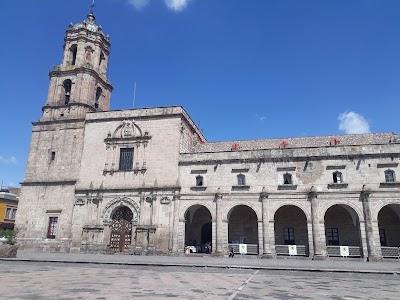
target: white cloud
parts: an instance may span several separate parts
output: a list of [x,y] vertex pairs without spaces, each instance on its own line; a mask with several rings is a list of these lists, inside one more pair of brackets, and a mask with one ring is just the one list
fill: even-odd
[[144,7],[148,5],[150,0],[128,0],[128,3],[134,7],[135,9],[140,10],[144,8]]
[[266,117],[258,114],[255,115],[256,117],[260,122],[264,122],[266,119]]
[[365,119],[362,115],[356,113],[351,111],[352,112],[345,112],[339,115],[338,120],[340,121],[339,126],[339,130],[343,131],[347,134],[354,134],[369,133],[370,131],[368,122]]
[[187,5],[190,0],[164,0],[168,8],[176,12],[179,12],[186,8]]
[[11,158],[6,158],[2,156],[0,156],[0,164],[17,164],[17,159],[13,156],[9,157]]

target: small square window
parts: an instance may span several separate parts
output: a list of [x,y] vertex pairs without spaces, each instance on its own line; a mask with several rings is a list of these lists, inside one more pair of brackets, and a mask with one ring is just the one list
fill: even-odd
[[395,178],[395,172],[391,170],[387,170],[383,173],[385,173],[385,182],[390,183],[394,183],[396,181]]
[[237,176],[238,186],[245,186],[246,184],[245,175],[241,174],[240,174],[238,175]]
[[340,172],[334,172],[333,175],[333,182],[336,183],[341,183],[343,182],[342,177],[342,173]]
[[199,186],[203,186],[204,183],[203,178],[202,176],[197,176],[196,179],[196,186],[201,187]]
[[292,179],[292,175],[288,173],[287,173],[283,175],[283,180],[284,184],[289,184],[289,185],[293,184]]

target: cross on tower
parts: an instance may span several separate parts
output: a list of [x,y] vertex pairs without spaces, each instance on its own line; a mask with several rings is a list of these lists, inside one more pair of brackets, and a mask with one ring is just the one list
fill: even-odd
[[88,6],[91,8],[91,12],[93,13],[93,9],[96,5],[94,0],[93,0],[92,4]]

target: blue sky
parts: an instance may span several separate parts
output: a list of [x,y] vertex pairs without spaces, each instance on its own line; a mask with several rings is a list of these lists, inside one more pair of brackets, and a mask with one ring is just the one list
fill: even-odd
[[[114,87],[111,103],[112,110],[132,108],[133,86],[137,82],[135,107],[182,105],[200,127],[209,141],[235,140],[318,135],[331,135],[362,132],[390,132],[399,130],[400,91],[400,1],[370,0],[246,0],[97,0],[95,9],[96,23],[102,25],[104,32],[110,35],[112,46],[108,76]],[[31,122],[39,119],[46,99],[48,86],[48,70],[61,63],[63,40],[68,24],[80,22],[86,18],[91,0],[50,0],[30,1],[1,0],[0,4],[1,62],[0,98],[2,110],[0,121],[2,131],[0,147],[0,180],[6,185],[16,185],[23,180],[31,135]]]

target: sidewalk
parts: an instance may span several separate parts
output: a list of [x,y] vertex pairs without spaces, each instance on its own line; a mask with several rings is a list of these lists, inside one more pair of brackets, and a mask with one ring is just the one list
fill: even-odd
[[232,259],[225,257],[218,257],[206,256],[202,257],[194,256],[145,256],[123,255],[85,254],[73,253],[40,253],[19,251],[17,257],[13,259],[0,259],[0,260],[15,261],[49,262],[72,263],[80,263],[121,265],[154,266],[200,267],[221,268],[236,268],[262,270],[281,270],[300,271],[323,272],[375,273],[376,274],[400,274],[400,261],[378,262],[366,262],[342,259],[338,260],[328,260],[318,261],[299,259],[261,259],[237,255]]

